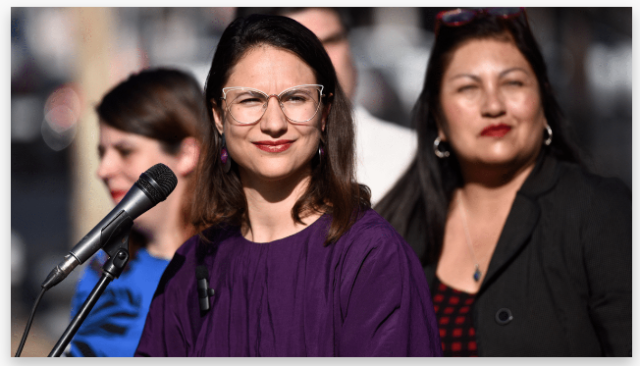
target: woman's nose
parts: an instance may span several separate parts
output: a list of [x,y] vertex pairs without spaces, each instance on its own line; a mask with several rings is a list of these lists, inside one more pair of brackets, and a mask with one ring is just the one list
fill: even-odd
[[117,170],[117,164],[116,160],[114,156],[115,155],[108,151],[100,158],[100,162],[98,167],[97,174],[100,179],[105,180],[109,178],[114,176]]
[[276,95],[270,95],[267,104],[267,108],[260,122],[260,127],[263,132],[273,137],[277,137],[283,135],[287,131],[288,125],[288,120],[280,106],[280,102]]
[[483,102],[481,112],[484,117],[490,117],[495,118],[504,115],[506,112],[506,108],[503,97],[499,89],[495,87],[489,87],[485,88]]

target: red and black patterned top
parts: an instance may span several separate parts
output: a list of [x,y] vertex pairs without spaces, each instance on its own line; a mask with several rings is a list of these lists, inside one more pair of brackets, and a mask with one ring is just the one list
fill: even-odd
[[454,357],[478,357],[477,347],[471,312],[471,309],[476,295],[460,291],[452,288],[440,282],[437,276],[433,287],[433,300],[435,313],[438,320],[439,329],[443,352],[443,356]]

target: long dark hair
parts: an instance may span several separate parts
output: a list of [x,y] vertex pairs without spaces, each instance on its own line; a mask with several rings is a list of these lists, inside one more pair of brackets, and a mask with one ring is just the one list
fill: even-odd
[[454,153],[449,149],[451,156],[445,159],[438,159],[433,152],[433,143],[438,135],[436,120],[441,116],[440,93],[442,77],[455,52],[461,45],[470,40],[493,38],[513,42],[531,65],[540,87],[540,96],[547,121],[553,132],[552,144],[542,149],[541,154],[549,154],[561,160],[582,164],[581,152],[575,143],[566,123],[549,81],[545,61],[538,45],[529,27],[525,11],[521,15],[512,19],[503,19],[488,15],[480,14],[470,23],[458,27],[442,26],[434,43],[428,64],[423,89],[412,111],[412,121],[418,133],[418,149],[415,157],[408,170],[384,198],[374,208],[393,225],[417,253],[424,265],[437,262],[440,255],[444,236],[444,229],[449,206],[454,190],[463,184],[459,164]]
[[[178,69],[156,68],[148,69],[132,75],[109,91],[95,108],[100,122],[119,130],[147,137],[158,141],[163,151],[168,154],[175,155],[179,152],[182,140],[191,136],[201,143],[202,134],[206,126],[206,106],[204,101],[202,88],[193,76]],[[181,219],[187,237],[196,233],[192,225],[191,211],[196,179],[188,176],[183,202]],[[140,233],[134,230],[130,241],[132,253],[136,253],[137,249],[146,245],[146,241]]]
[[247,222],[247,203],[236,167],[225,173],[220,159],[221,137],[214,124],[213,111],[214,107],[224,118],[224,111],[219,107],[222,90],[236,64],[248,51],[260,46],[269,46],[293,52],[313,70],[318,84],[324,85],[323,109],[330,107],[325,129],[321,134],[321,140],[326,152],[323,157],[312,162],[311,179],[306,191],[295,204],[291,213],[294,220],[301,223],[301,215],[314,211],[331,213],[333,220],[325,243],[333,242],[349,229],[359,212],[370,207],[370,193],[367,187],[357,184],[354,175],[354,130],[350,104],[338,83],[333,65],[322,44],[312,32],[294,20],[279,16],[253,15],[234,20],[223,33],[216,49],[205,87],[205,95],[208,106],[209,124],[207,128],[200,163],[201,173],[197,190],[200,197],[194,209],[197,214],[194,224],[199,227],[218,225],[240,225]]

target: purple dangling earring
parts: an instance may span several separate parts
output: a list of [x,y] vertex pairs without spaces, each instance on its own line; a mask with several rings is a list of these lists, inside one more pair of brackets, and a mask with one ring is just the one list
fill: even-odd
[[226,164],[227,164],[228,157],[228,153],[225,147],[224,146],[221,150],[221,160],[223,165]]
[[226,146],[226,140],[224,134],[222,134],[222,145],[220,157],[221,161],[223,165],[223,172],[228,173],[231,167],[231,160],[228,154],[228,152]]
[[321,164],[324,157],[325,153],[323,146],[320,144],[318,148],[318,160]]

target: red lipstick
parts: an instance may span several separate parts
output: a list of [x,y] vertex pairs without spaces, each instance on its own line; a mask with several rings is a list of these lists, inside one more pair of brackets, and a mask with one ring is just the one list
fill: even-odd
[[498,124],[496,125],[492,125],[488,126],[482,130],[480,135],[486,137],[502,137],[508,133],[512,128],[513,127],[503,124]]
[[120,190],[111,190],[110,193],[114,202],[117,203],[122,199],[127,192],[128,191]]
[[277,153],[285,151],[290,147],[294,140],[278,140],[274,141],[259,141],[253,142],[258,148],[264,151],[272,153]]

